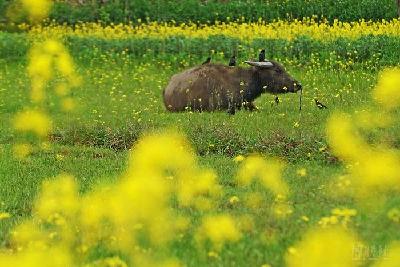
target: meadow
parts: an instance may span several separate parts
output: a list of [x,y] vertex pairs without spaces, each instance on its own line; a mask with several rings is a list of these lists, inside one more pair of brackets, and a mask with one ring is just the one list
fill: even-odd
[[[399,40],[398,21],[355,24],[355,29],[327,24],[320,29],[317,22],[281,23],[277,26],[296,29],[286,36],[270,35],[270,39],[249,40],[222,25],[220,32],[212,26],[196,30],[156,24],[143,24],[138,34],[122,31],[123,25],[109,28],[94,24],[86,31],[64,25],[24,29],[23,33],[1,33],[0,86],[0,263],[18,266],[109,266],[323,266],[397,266],[400,219],[400,200],[397,189],[399,134],[398,97],[384,95],[379,103],[375,92],[381,83],[395,89],[398,76],[387,78],[388,82],[380,82],[382,70],[397,64],[400,53],[396,50]],[[254,112],[241,111],[232,116],[224,112],[206,113],[191,112],[169,113],[164,109],[161,92],[173,74],[202,62],[209,53],[215,62],[226,63],[233,51],[239,52],[239,62],[255,56],[261,47],[267,47],[268,58],[278,59],[303,86],[302,111],[299,110],[299,94],[279,95],[280,103],[276,105],[273,95],[266,94],[255,101],[259,110]],[[36,126],[24,128],[15,123],[17,114],[36,105],[30,92],[35,76],[29,72],[32,61],[29,50],[30,45],[55,36],[67,47],[75,62],[74,73],[81,80],[69,90],[56,86],[66,81],[59,69],[43,88],[46,93],[37,110],[46,112],[54,125],[43,136]],[[251,28],[274,31],[274,27],[262,23]],[[350,193],[339,195],[342,180],[350,189]],[[328,109],[317,109],[314,97],[327,105]],[[15,144],[32,143],[29,150],[17,149]],[[55,259],[48,259],[46,253],[53,253]],[[23,125],[31,125],[28,117]],[[260,181],[250,182],[256,176]]]

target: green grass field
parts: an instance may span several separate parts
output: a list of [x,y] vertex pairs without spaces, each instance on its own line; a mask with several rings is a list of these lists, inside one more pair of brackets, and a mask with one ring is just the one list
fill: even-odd
[[[122,56],[113,58],[95,58],[77,62],[78,73],[84,78],[82,84],[71,93],[77,104],[73,112],[65,113],[60,111],[58,99],[49,88],[46,104],[55,123],[55,131],[50,135],[51,149],[35,152],[25,160],[14,159],[11,146],[22,138],[12,129],[12,118],[15,113],[29,106],[29,82],[24,61],[5,61],[0,66],[0,210],[11,214],[11,218],[0,220],[0,249],[9,247],[9,233],[14,226],[31,216],[32,204],[43,181],[49,179],[60,173],[70,173],[76,177],[82,193],[88,192],[99,184],[115,182],[126,170],[128,151],[140,137],[151,132],[162,132],[167,129],[176,129],[184,133],[195,150],[201,165],[215,169],[224,191],[221,204],[217,209],[237,216],[250,213],[254,216],[256,226],[238,242],[226,245],[216,258],[207,256],[207,251],[199,252],[190,236],[186,235],[172,244],[171,253],[188,266],[261,266],[268,263],[272,266],[282,266],[287,249],[299,240],[302,234],[325,216],[330,216],[333,208],[355,208],[359,212],[349,224],[367,244],[384,247],[391,241],[400,238],[399,225],[388,219],[386,214],[389,209],[400,205],[400,197],[393,197],[382,209],[365,212],[351,199],[335,199],[325,190],[330,181],[344,171],[345,167],[337,157],[331,153],[325,135],[325,121],[334,111],[360,112],[371,108],[371,91],[376,83],[378,72],[363,65],[352,69],[337,69],[293,66],[287,65],[287,70],[303,84],[303,110],[299,112],[299,96],[295,94],[281,95],[279,105],[274,104],[274,95],[264,95],[255,101],[260,111],[254,112],[241,111],[232,117],[225,112],[205,113],[167,113],[163,105],[161,93],[172,74],[198,63],[193,59],[184,65],[176,63],[172,58],[151,59],[143,63],[143,59]],[[291,193],[289,199],[293,205],[294,211],[289,218],[279,220],[268,215],[271,208],[271,194],[263,193],[264,205],[259,211],[249,211],[241,201],[234,207],[229,205],[229,198],[236,195],[242,201],[246,190],[257,191],[256,187],[244,190],[233,181],[239,165],[232,160],[235,156],[256,153],[280,158],[287,163],[284,173],[284,178],[290,186]],[[391,136],[391,144],[398,148],[400,144],[399,128],[398,124],[384,131],[376,130],[367,136],[373,142],[381,139],[383,134]],[[326,110],[319,110],[314,103],[314,96],[330,107]],[[104,255],[108,253],[99,249],[93,257]],[[305,176],[298,175],[298,170],[303,168],[307,170]],[[366,260],[366,266],[374,260]]]

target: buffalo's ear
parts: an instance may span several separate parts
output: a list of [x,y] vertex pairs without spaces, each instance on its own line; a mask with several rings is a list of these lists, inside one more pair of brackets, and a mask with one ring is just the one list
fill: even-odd
[[270,68],[274,66],[274,64],[272,62],[268,61],[262,62],[246,61],[245,62],[245,63],[250,65],[253,66],[261,68]]

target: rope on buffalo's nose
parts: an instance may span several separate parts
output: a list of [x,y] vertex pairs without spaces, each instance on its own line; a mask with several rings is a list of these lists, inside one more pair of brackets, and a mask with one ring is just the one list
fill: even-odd
[[301,87],[300,91],[299,102],[299,111],[303,110],[302,109],[302,93],[303,89]]

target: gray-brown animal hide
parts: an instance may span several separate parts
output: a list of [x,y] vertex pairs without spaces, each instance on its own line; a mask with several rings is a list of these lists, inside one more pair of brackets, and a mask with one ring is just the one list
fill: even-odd
[[253,105],[253,100],[265,92],[276,94],[295,92],[301,89],[301,85],[289,75],[279,63],[271,61],[270,66],[266,67],[253,66],[245,68],[239,67],[232,67],[216,64],[208,64],[195,67],[173,76],[163,93],[164,102],[167,110],[175,112],[187,110],[205,111],[224,110],[243,107],[252,109]]

